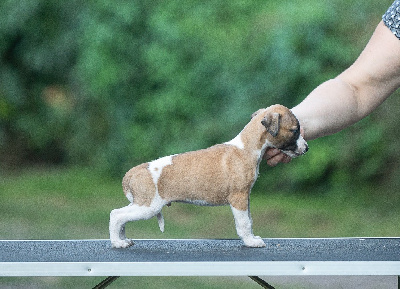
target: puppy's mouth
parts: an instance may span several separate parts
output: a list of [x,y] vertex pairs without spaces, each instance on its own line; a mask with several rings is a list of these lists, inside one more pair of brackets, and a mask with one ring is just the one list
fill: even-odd
[[292,158],[294,158],[304,155],[308,150],[308,146],[307,149],[306,149],[302,151],[298,151],[284,150],[280,150],[287,155]]
[[279,149],[290,157],[293,158],[303,155],[309,150],[307,142],[303,139],[299,139],[293,144],[291,144],[287,146],[280,148]]

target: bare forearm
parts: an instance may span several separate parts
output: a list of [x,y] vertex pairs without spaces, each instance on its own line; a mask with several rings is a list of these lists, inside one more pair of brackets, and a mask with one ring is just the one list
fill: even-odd
[[311,92],[305,100],[291,110],[298,118],[304,131],[304,137],[308,140],[335,133],[352,124],[359,120],[359,116],[357,112],[358,105],[354,95],[354,91],[350,85],[338,78],[337,78],[326,81]]
[[354,64],[347,69],[337,77],[322,84],[313,91],[299,105],[292,109],[294,113],[298,118],[304,130],[304,137],[308,140],[335,133],[351,125],[360,120],[369,114],[400,86],[400,42],[381,22],[364,50]]
[[[291,110],[299,119],[303,136],[307,140],[335,133],[355,123],[370,113],[400,86],[400,42],[385,25],[381,20],[369,42],[357,60],[347,69],[336,78],[326,81],[314,90],[298,105]],[[287,162],[291,160],[278,150],[266,150],[265,158],[270,166],[274,166],[281,162]]]

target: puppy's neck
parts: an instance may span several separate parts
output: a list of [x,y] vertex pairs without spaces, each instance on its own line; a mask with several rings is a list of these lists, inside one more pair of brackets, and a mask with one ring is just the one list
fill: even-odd
[[258,165],[260,162],[264,153],[267,148],[272,146],[268,140],[264,126],[261,123],[261,118],[254,117],[245,127],[234,139],[229,142],[225,143],[226,144],[232,145],[244,151],[248,156],[247,161],[253,162]]
[[266,149],[271,146],[270,142],[267,139],[267,134],[264,126],[261,123],[262,117],[261,115],[253,118],[244,128],[240,133],[241,138],[244,145],[244,149],[259,154],[259,152],[265,152]]

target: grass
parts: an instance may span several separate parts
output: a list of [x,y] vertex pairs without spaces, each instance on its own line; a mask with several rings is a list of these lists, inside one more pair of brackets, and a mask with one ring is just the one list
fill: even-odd
[[[109,213],[112,209],[125,206],[128,202],[123,195],[119,180],[106,179],[86,168],[37,168],[25,171],[0,175],[0,239],[107,239]],[[254,232],[264,238],[313,237],[393,236],[397,233],[400,214],[394,205],[390,206],[384,202],[365,197],[364,192],[355,192],[317,196],[283,193],[267,194],[263,188],[256,186],[251,199],[251,206]],[[166,223],[165,234],[159,231],[156,219],[131,223],[127,227],[127,235],[131,238],[237,238],[232,215],[229,207],[200,207],[191,205],[174,203],[171,207],[166,207],[163,211]],[[258,288],[252,281],[244,278],[227,278],[165,277],[150,278],[138,277],[124,277],[117,280],[110,288],[118,288],[124,286],[143,288],[244,288]],[[102,278],[72,277],[74,278],[0,278],[0,287],[5,288],[67,288],[76,287],[89,288],[102,280]]]

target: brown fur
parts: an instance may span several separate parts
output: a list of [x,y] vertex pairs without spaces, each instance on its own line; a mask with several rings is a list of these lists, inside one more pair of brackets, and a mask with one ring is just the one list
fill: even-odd
[[[234,201],[234,207],[247,209],[247,205],[248,193],[255,179],[256,159],[247,159],[245,153],[233,146],[223,145],[217,145],[207,149],[178,155],[173,158],[173,165],[168,166],[163,169],[162,176],[159,180],[158,185],[159,193],[161,197],[169,202],[178,201],[201,201],[211,205],[225,205]],[[232,194],[240,194],[242,197],[231,198]]]
[[[267,139],[278,147],[286,142],[293,134],[292,130],[297,127],[298,122],[292,114],[288,113],[288,109],[278,104],[267,109],[261,109],[254,114],[252,119],[241,132],[241,139],[244,145],[244,149],[240,149],[235,146],[223,144],[213,146],[209,148],[177,155],[172,157],[172,165],[165,166],[158,181],[158,192],[161,197],[168,202],[180,201],[187,202],[201,202],[208,205],[223,205],[230,204],[237,209],[244,211],[248,209],[248,200],[250,191],[257,177],[256,173],[261,155],[261,151]],[[151,201],[155,195],[156,189],[148,168],[148,162],[131,169],[125,176],[123,180],[123,186],[125,194],[131,193],[137,205],[150,206]],[[279,134],[273,138],[262,124],[262,120],[270,116],[274,112],[278,112],[282,118],[280,122]]]
[[266,243],[259,237],[253,235],[249,206],[249,195],[258,173],[258,167],[266,147],[277,147],[294,157],[305,153],[308,148],[307,144],[300,135],[299,124],[294,115],[286,107],[276,105],[257,111],[239,135],[228,143],[216,145],[206,149],[162,158],[153,162],[142,164],[133,168],[127,172],[123,180],[123,191],[132,204],[125,207],[111,211],[109,227],[112,246],[118,248],[126,248],[133,244],[132,240],[127,239],[125,233],[125,224],[130,221],[147,219],[157,215],[160,231],[164,231],[164,221],[161,210],[164,206],[174,202],[189,202],[201,205],[231,205],[238,235],[247,247],[264,247]]
[[156,188],[150,173],[148,170],[148,163],[145,163],[135,167],[128,171],[123,179],[123,190],[126,196],[131,193],[134,198],[134,202],[140,206],[150,206],[151,202],[154,197],[156,192]]

